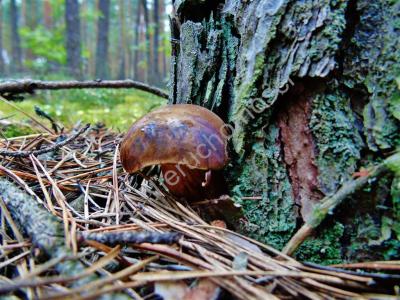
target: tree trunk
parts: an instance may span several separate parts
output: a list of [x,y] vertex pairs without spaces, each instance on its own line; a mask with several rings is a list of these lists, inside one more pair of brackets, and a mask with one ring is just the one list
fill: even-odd
[[125,79],[126,77],[126,67],[127,61],[126,52],[126,44],[127,40],[126,29],[125,8],[124,3],[126,3],[122,0],[120,0],[119,3],[119,17],[120,33],[119,37],[120,41],[119,54],[119,68],[118,79]]
[[161,18],[160,23],[161,21],[159,28],[160,33],[159,34],[161,38],[161,45],[162,50],[160,51],[159,52],[159,61],[160,67],[159,65],[159,70],[161,70],[161,77],[164,82],[167,77],[167,62],[166,47],[169,47],[169,42],[170,41],[165,38],[165,33],[164,22],[166,15],[165,4],[165,0],[160,0],[160,5],[159,14]]
[[149,14],[147,4],[147,0],[141,0],[142,4],[144,20],[145,24],[145,34],[146,54],[146,62],[147,78],[146,82],[150,82],[151,83],[153,82],[152,77],[152,61],[151,56],[150,35],[150,29]]
[[152,63],[153,67],[152,76],[153,83],[159,86],[161,85],[161,81],[159,69],[159,37],[160,27],[159,6],[159,2],[158,0],[154,0],[153,11],[154,32],[153,39],[153,59]]
[[139,40],[140,34],[140,23],[141,9],[142,5],[141,4],[141,0],[137,1],[136,15],[135,26],[134,31],[135,31],[133,44],[134,44],[133,65],[133,75],[135,80],[140,80],[139,75],[139,44],[140,38]]
[[[35,0],[30,0],[28,1],[23,1],[25,2],[25,6],[23,18],[25,21],[26,26],[30,29],[32,33],[35,29],[38,23],[37,10],[37,4]],[[24,48],[25,63],[28,61],[32,62],[35,58],[35,56],[30,48]]]
[[43,15],[44,23],[45,27],[49,30],[51,30],[53,26],[53,22],[52,9],[51,0],[44,0],[43,3]]
[[[245,212],[240,226],[243,232],[259,240],[281,249],[303,222],[310,216],[311,210],[325,195],[332,194],[362,166],[367,166],[387,155],[400,145],[398,94],[395,79],[399,74],[400,40],[390,35],[399,31],[399,2],[358,0],[346,1],[242,1],[236,0],[210,1],[175,1],[172,31],[171,86],[170,103],[192,103],[208,107],[232,125],[231,152],[231,165],[226,172],[231,194]],[[389,175],[370,184],[368,188],[348,198],[321,227],[314,237],[306,242],[295,254],[300,259],[326,263],[335,263],[345,260],[388,259],[400,256],[400,215],[399,180]]]
[[136,6],[135,6],[133,1],[129,1],[127,5],[128,5],[127,12],[128,12],[127,21],[127,33],[128,31],[127,38],[127,52],[128,62],[126,65],[126,73],[129,79],[130,78],[134,78],[134,66],[133,62],[134,52],[133,42],[134,36],[134,31],[133,29],[135,25],[135,10]]
[[5,64],[3,56],[3,15],[2,0],[0,0],[0,77],[4,77],[5,73]]
[[25,14],[26,12],[25,19],[26,24],[29,28],[29,29],[33,30],[37,27],[40,17],[39,19],[38,8],[38,2],[35,0],[28,0],[30,1],[25,1],[26,3],[26,9]]
[[110,4],[110,0],[99,0],[98,4],[98,8],[100,15],[98,19],[97,32],[97,40],[96,59],[95,66],[96,70],[95,72],[97,78],[104,79],[108,78],[109,68],[108,61],[108,53],[109,39],[108,35],[109,29],[109,20]]
[[[85,74],[91,78],[95,78],[95,62],[96,44],[94,41],[97,36],[97,27],[96,21],[90,18],[82,19],[82,36],[83,46],[86,51],[91,54],[86,58],[84,66]],[[96,10],[96,1],[83,1],[81,6],[83,11],[84,15],[90,14],[90,12]]]
[[11,45],[12,51],[11,55],[10,72],[14,74],[22,71],[22,53],[19,33],[18,12],[15,0],[10,0],[10,15],[11,41]]
[[77,79],[82,79],[81,62],[81,41],[80,26],[79,5],[78,0],[66,0],[65,5],[66,36],[67,65],[68,71],[70,75]]

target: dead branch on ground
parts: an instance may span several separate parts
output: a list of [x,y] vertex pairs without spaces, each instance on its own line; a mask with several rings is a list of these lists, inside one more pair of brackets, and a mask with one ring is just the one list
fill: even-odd
[[18,95],[26,93],[32,94],[37,90],[53,90],[70,89],[103,88],[133,88],[153,94],[163,98],[168,99],[168,94],[159,88],[148,85],[144,83],[128,79],[124,80],[103,80],[81,81],[72,80],[70,81],[50,81],[32,80],[20,80],[4,82],[0,83],[0,95],[9,100],[22,100]]

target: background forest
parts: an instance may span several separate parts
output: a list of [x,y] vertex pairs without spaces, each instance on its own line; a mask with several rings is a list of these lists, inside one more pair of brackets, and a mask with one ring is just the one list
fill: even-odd
[[[54,80],[65,79],[123,79],[128,78],[148,83],[165,89],[168,79],[170,49],[168,12],[171,8],[169,1],[158,0],[0,0],[0,79],[28,78]],[[132,119],[163,103],[160,98],[135,90],[76,90],[50,93],[42,92],[30,100],[17,104],[21,108],[27,111],[33,111],[35,104],[67,125],[79,120],[93,122],[104,122],[119,129],[124,129],[131,123]],[[5,104],[0,104],[0,118],[7,118],[16,111]],[[6,135],[17,134],[7,125]],[[21,121],[23,116],[13,116],[13,120]]]

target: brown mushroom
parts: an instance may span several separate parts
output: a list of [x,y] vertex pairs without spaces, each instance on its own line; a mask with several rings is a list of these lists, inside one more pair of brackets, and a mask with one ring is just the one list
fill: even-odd
[[160,165],[163,175],[165,184],[173,195],[191,201],[216,198],[226,192],[225,183],[221,170],[228,162],[227,145],[227,132],[224,122],[214,113],[200,106],[185,104],[177,104],[163,107],[144,116],[133,124],[121,144],[121,162],[126,172],[133,173],[147,166]]

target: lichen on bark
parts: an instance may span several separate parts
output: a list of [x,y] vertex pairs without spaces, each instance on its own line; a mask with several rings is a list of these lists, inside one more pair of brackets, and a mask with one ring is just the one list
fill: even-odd
[[[306,214],[303,208],[334,192],[361,167],[381,159],[400,144],[399,116],[399,95],[395,80],[400,74],[400,40],[399,1],[377,1],[357,0],[345,1],[318,0],[314,1],[268,0],[240,1],[182,0],[176,2],[180,29],[181,51],[172,59],[178,63],[172,84],[178,92],[176,97],[172,97],[170,103],[194,103],[210,108],[235,127],[231,147],[231,164],[227,171],[232,196],[242,205],[244,213],[242,231],[279,249],[284,245]],[[399,223],[399,208],[393,191],[392,196],[384,186],[395,186],[390,177],[371,184],[367,192],[355,195],[339,208],[335,217],[323,223],[322,228],[298,257],[320,262],[344,259],[354,260],[361,252],[369,259],[393,256],[398,240],[392,230],[388,234],[388,228]],[[369,245],[365,238],[357,239],[351,234],[373,226],[372,232],[378,232],[388,238],[378,240],[382,245]],[[325,256],[317,250],[327,237],[334,238]],[[252,110],[254,101],[263,101],[265,110],[258,112]],[[240,198],[260,195],[262,200],[244,200]],[[309,179],[301,178],[301,170],[310,175]],[[195,16],[196,9],[202,9],[201,16]],[[296,129],[298,123],[304,128]],[[357,211],[357,205],[364,208]]]
[[317,163],[319,171],[319,176],[320,188],[324,194],[332,194],[339,188],[342,183],[351,178],[351,175],[358,169],[358,162],[361,157],[361,151],[364,146],[364,143],[356,126],[356,121],[351,109],[350,98],[347,94],[341,91],[338,85],[335,81],[327,82],[325,90],[315,95],[312,102],[312,111],[310,121],[310,128],[313,135],[316,148]]
[[[259,131],[260,141],[253,143],[252,154],[243,161],[237,168],[233,169],[230,178],[238,178],[237,182],[232,191],[234,193],[237,203],[241,204],[244,212],[244,218],[241,224],[241,229],[252,237],[264,242],[277,248],[281,249],[290,238],[296,227],[297,210],[293,201],[291,187],[286,171],[283,160],[279,138],[279,128],[272,123],[269,128]],[[261,196],[262,200],[244,200],[250,196]]]

